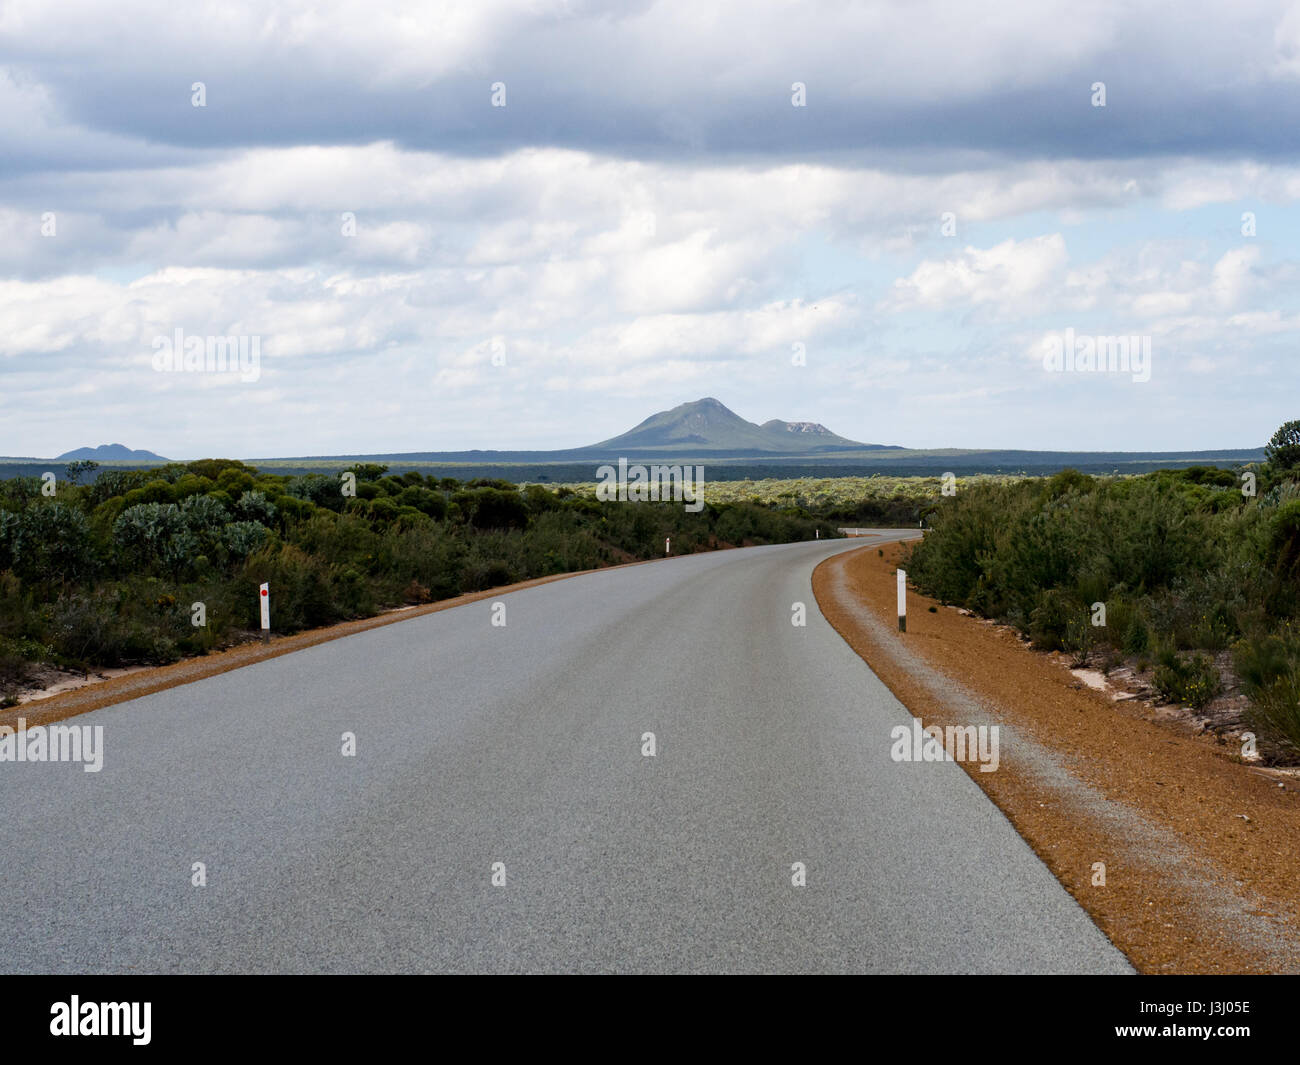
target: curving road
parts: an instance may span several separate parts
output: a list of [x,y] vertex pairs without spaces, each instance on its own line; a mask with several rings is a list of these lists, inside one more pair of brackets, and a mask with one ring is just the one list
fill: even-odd
[[[889,729],[911,717],[819,614],[809,576],[822,557],[864,545],[860,538],[712,553],[589,574],[502,595],[506,626],[492,626],[492,599],[382,627],[72,719],[69,724],[104,726],[105,766],[96,774],[68,764],[0,762],[0,970],[7,972],[707,971],[794,972],[1129,972],[1129,966],[957,764],[891,762]],[[206,887],[191,886],[193,862],[206,863]],[[807,626],[791,625],[793,602],[807,605]],[[341,756],[343,732],[356,734],[356,757]],[[805,864],[807,886],[791,885],[794,862]],[[642,756],[645,732],[655,733],[656,756]],[[504,864],[504,887],[491,883],[496,862]]]

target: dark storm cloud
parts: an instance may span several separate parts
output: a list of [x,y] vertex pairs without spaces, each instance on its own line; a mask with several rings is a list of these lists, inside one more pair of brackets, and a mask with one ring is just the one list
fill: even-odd
[[[296,5],[271,5],[263,17],[222,22],[196,15],[138,18],[131,32],[90,7],[84,32],[112,46],[83,49],[51,39],[38,13],[19,20],[0,56],[17,77],[42,87],[62,120],[99,133],[140,166],[141,145],[188,149],[393,141],[406,148],[470,155],[497,154],[525,146],[556,146],[638,158],[750,157],[760,160],[846,156],[926,169],[944,152],[1006,157],[1129,158],[1145,155],[1251,156],[1273,161],[1296,158],[1300,95],[1296,64],[1300,27],[1280,4],[1244,4],[1215,13],[1178,5],[1023,5],[1015,18],[991,16],[975,4],[720,6],[712,18],[687,5],[536,5],[520,10],[460,9],[463,23],[453,43],[435,15],[408,26],[377,4],[370,35],[330,24],[329,11],[305,26]],[[66,165],[63,154],[33,142],[8,163],[20,167]],[[204,82],[208,106],[192,108],[190,85]],[[507,106],[491,107],[490,86],[505,83]],[[792,83],[806,84],[807,107],[792,107]],[[1092,84],[1106,84],[1107,107],[1092,107]]]

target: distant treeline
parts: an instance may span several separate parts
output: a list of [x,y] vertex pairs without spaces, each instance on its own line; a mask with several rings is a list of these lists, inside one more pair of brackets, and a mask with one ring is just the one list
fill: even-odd
[[139,663],[163,663],[218,647],[259,626],[257,585],[272,584],[274,632],[284,633],[370,615],[387,607],[435,600],[537,577],[662,556],[669,537],[673,555],[738,545],[799,541],[838,535],[833,524],[795,508],[738,503],[707,506],[693,514],[678,503],[599,502],[592,496],[534,486],[522,490],[508,481],[427,477],[416,471],[395,475],[375,463],[353,465],[354,483],[330,474],[272,475],[233,460],[203,460],[142,470],[72,464],[53,480],[30,475],[0,481],[0,699],[10,698],[38,661],[81,669]]
[[[1264,459],[1262,450],[1176,453],[1089,453],[1004,451],[945,454],[905,451],[860,452],[856,458],[714,459],[706,454],[682,454],[670,460],[659,454],[630,453],[624,456],[633,462],[703,463],[707,480],[726,481],[808,477],[915,476],[938,477],[950,471],[962,477],[978,474],[1019,474],[1048,477],[1067,467],[1091,474],[1139,474],[1164,469],[1210,466],[1229,469]],[[426,476],[467,480],[498,479],[518,484],[529,483],[558,484],[595,481],[599,465],[617,462],[617,455],[577,462],[507,461],[503,459],[465,464],[413,457],[288,459],[264,461],[259,468],[264,472],[285,475],[341,472],[354,468],[358,462],[382,461],[394,475],[416,470]],[[0,478],[9,478],[63,468],[52,460],[48,463],[0,463]],[[109,466],[90,476],[102,475]]]
[[912,551],[906,567],[913,583],[927,594],[1018,626],[1041,648],[1070,651],[1079,663],[1095,657],[1106,667],[1125,659],[1154,670],[1155,685],[1169,699],[1199,707],[1220,693],[1225,677],[1234,671],[1252,704],[1250,723],[1275,757],[1300,757],[1300,432],[1300,422],[1291,422],[1275,434],[1259,475],[1206,468],[1162,472],[1138,478],[1096,478],[1070,470],[1044,480],[972,487],[940,500],[928,516],[933,529]]

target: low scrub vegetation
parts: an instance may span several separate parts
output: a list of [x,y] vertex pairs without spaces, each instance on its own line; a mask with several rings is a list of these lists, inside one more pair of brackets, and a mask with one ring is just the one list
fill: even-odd
[[[869,476],[775,478],[755,480],[710,480],[705,490],[708,501],[718,505],[745,502],[780,508],[853,527],[917,527],[941,497],[945,479],[932,476],[903,477],[874,474]],[[1009,484],[1025,479],[1019,475],[982,474],[951,479],[954,490],[980,485]],[[563,485],[548,485],[553,490],[567,490],[590,495],[596,490],[595,482],[576,482]]]
[[923,592],[1019,627],[1041,648],[1064,651],[1083,661],[1093,649],[1106,649],[1111,656],[1139,656],[1156,664],[1152,683],[1169,700],[1200,707],[1221,692],[1228,663],[1251,701],[1248,723],[1270,746],[1273,757],[1300,757],[1300,645],[1294,627],[1300,604],[1300,446],[1293,441],[1300,423],[1290,423],[1275,435],[1262,470],[1195,468],[1122,478],[1098,478],[1067,470],[1046,480],[965,486],[953,497],[941,499],[931,514],[932,531],[909,553],[908,576]]
[[297,476],[269,475],[234,460],[204,460],[149,470],[106,470],[90,484],[76,484],[89,471],[80,467],[48,497],[36,476],[0,480],[0,699],[10,699],[38,661],[77,669],[170,661],[228,643],[258,626],[257,585],[272,584],[274,631],[284,633],[528,579],[663,555],[669,537],[673,555],[728,546],[795,541],[836,535],[834,526],[797,509],[738,502],[708,504],[696,514],[672,503],[601,503],[589,494],[493,481],[428,478],[415,471],[393,477],[380,465],[355,468],[355,491],[345,494],[340,477],[313,473]]

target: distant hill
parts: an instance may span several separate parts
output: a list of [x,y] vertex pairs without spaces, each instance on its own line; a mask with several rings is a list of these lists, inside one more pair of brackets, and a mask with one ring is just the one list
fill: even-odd
[[1148,472],[1155,469],[1207,465],[1229,468],[1263,460],[1262,448],[1164,452],[1071,452],[1014,450],[910,449],[897,445],[867,444],[841,437],[817,422],[770,420],[760,425],[743,419],[715,398],[708,397],[651,415],[626,433],[589,446],[545,451],[470,450],[466,451],[347,454],[245,459],[250,464],[273,472],[290,473],[345,469],[359,461],[386,463],[394,473],[414,469],[456,478],[493,477],[519,481],[586,481],[595,479],[597,467],[623,457],[632,462],[706,462],[713,479],[856,476],[863,475],[934,476],[951,471],[963,476],[979,473],[1050,474],[1069,467],[1096,474]]
[[54,461],[74,461],[83,460],[106,461],[140,461],[166,463],[170,460],[146,450],[133,450],[115,443],[100,445],[94,448],[84,447],[59,455]]
[[598,451],[688,450],[694,452],[718,451],[791,456],[847,450],[885,450],[884,445],[866,444],[842,438],[818,423],[771,420],[761,425],[744,420],[715,398],[708,397],[654,414],[628,432],[582,450]]
[[[756,479],[765,477],[934,476],[951,471],[963,477],[978,473],[1052,474],[1068,466],[1090,474],[1138,474],[1154,470],[1202,465],[1231,469],[1264,460],[1263,448],[1159,452],[1077,452],[940,448],[910,449],[896,445],[864,444],[842,437],[817,422],[770,420],[760,425],[743,419],[715,398],[707,397],[654,414],[625,433],[590,446],[543,451],[472,450],[453,452],[374,453],[243,459],[266,472],[289,474],[344,471],[359,462],[383,462],[394,474],[410,470],[457,479],[496,478],[522,482],[571,482],[596,480],[598,467],[625,458],[634,463],[703,463],[714,480]],[[172,461],[151,452],[115,444],[76,449],[54,459],[0,458],[0,478],[32,475],[52,463],[91,459],[103,463],[162,465]]]
[[329,456],[301,456],[299,461],[340,460],[452,463],[478,465],[490,463],[539,464],[606,462],[622,456],[634,461],[650,461],[659,458],[692,461],[754,460],[758,461],[817,460],[846,455],[880,455],[902,450],[896,446],[865,444],[843,438],[818,423],[773,420],[761,425],[744,420],[715,398],[705,398],[654,414],[626,433],[585,447],[544,451],[512,451],[484,450]]

